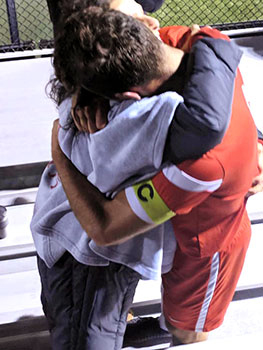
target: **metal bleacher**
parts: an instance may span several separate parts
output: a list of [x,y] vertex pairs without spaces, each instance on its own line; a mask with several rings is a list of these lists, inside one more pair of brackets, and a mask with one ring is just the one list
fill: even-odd
[[[35,250],[29,228],[29,222],[32,214],[33,204],[30,203],[7,207],[8,211],[9,224],[7,237],[0,242],[0,298],[1,302],[0,315],[0,349],[6,350],[13,349],[14,343],[19,340],[21,349],[48,349],[48,344],[49,337],[39,298],[40,292],[40,283],[36,265]],[[219,340],[241,336],[245,334],[248,338],[263,331],[263,278],[260,267],[263,266],[263,257],[261,250],[263,243],[263,216],[262,207],[263,195],[259,194],[252,198],[248,206],[251,217],[257,217],[252,226],[253,231],[252,238],[245,264],[236,292],[225,321],[226,325],[211,333],[209,342]],[[151,315],[160,313],[160,281],[141,281],[137,289],[134,301],[133,309],[135,316]],[[239,324],[239,328],[233,329],[233,325]],[[238,319],[241,313],[242,318]]]

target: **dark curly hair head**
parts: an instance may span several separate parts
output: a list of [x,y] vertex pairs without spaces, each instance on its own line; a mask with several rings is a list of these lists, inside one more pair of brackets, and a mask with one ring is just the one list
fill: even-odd
[[144,84],[154,78],[158,78],[161,74],[159,71],[159,63],[162,58],[161,42],[154,35],[144,24],[129,16],[118,11],[110,10],[108,1],[105,1],[104,5],[100,6],[89,6],[85,8],[80,7],[76,9],[67,17],[65,17],[61,23],[60,30],[55,39],[54,62],[55,72],[57,79],[62,83],[69,94],[75,93],[81,87],[103,96],[111,97],[118,92],[128,91],[132,87]]

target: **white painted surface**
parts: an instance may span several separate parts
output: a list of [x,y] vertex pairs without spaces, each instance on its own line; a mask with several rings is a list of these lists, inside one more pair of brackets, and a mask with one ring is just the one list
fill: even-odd
[[45,87],[49,80],[52,73],[51,58],[38,58],[24,60],[0,62],[0,75],[1,79],[0,90],[0,128],[1,132],[0,141],[0,166],[29,163],[50,160],[50,144],[52,121],[57,117],[57,113],[54,103],[46,96]]

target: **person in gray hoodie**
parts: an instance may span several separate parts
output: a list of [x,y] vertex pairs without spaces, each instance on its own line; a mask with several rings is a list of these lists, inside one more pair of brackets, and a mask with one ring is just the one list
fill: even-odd
[[[170,269],[176,244],[169,222],[140,237],[116,246],[100,247],[90,240],[71,210],[53,163],[45,171],[41,181],[31,226],[34,239],[39,256],[39,264],[43,287],[42,296],[43,305],[51,326],[54,345],[56,349],[65,348],[65,333],[72,321],[76,322],[69,343],[79,342],[81,348],[99,348],[115,346],[121,346],[126,320],[127,311],[131,303],[136,285],[140,277],[154,279]],[[104,193],[110,196],[124,187],[157,172],[163,165],[163,153],[171,124],[178,112],[178,107],[187,108],[182,97],[175,92],[167,92],[138,101],[113,102],[108,116],[109,124],[106,128],[92,135],[77,132],[76,128],[69,126],[71,99],[64,100],[59,107],[61,129],[59,133],[60,144],[64,152],[80,171]],[[201,83],[207,73],[207,61],[209,67],[218,73],[213,80],[218,89],[227,88],[226,104],[221,108],[214,108],[218,111],[217,117],[224,119],[218,132],[222,137],[229,118],[235,71],[240,58],[240,51],[232,44],[220,40],[220,48],[203,42],[195,47],[191,55],[199,62],[203,60],[202,74],[196,79]],[[61,297],[64,292],[69,293],[69,285],[71,280],[66,272],[72,265],[75,277],[82,268],[82,278],[77,279],[77,285],[85,284],[87,289],[76,300],[78,309],[67,300],[61,301]],[[191,95],[191,83],[197,78],[193,73],[185,87],[184,95],[187,100]],[[63,277],[65,289],[56,290],[59,279]],[[204,110],[209,109],[213,101],[202,101]],[[217,58],[219,51],[230,60],[226,62]],[[62,320],[61,316],[71,304],[70,313]],[[76,296],[79,291],[79,286],[74,285],[71,289]],[[143,147],[143,157],[136,156]],[[81,318],[81,326],[79,330],[77,325]],[[85,304],[81,313],[79,307]],[[195,101],[201,100],[199,95]]]

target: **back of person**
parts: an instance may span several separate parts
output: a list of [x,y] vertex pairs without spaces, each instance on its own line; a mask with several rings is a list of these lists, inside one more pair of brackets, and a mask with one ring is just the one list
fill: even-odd
[[[243,81],[239,71],[236,80],[231,121],[227,131],[221,143],[198,160],[186,161],[180,164],[178,168],[189,174],[203,181],[213,182],[219,188],[211,194],[207,189],[207,198],[191,210],[188,214],[175,216],[173,222],[176,238],[181,249],[191,251],[191,254],[205,256],[210,256],[217,251],[224,249],[228,246],[231,240],[243,230],[250,232],[250,225],[246,211],[245,204],[246,206],[245,196],[252,183],[252,179],[257,175],[257,133],[256,128],[243,94],[242,89]],[[182,213],[187,212],[188,208],[184,208]],[[204,193],[199,196],[206,196]],[[202,173],[202,179],[199,178]]]
[[206,333],[218,327],[222,324],[226,310],[233,297],[238,280],[243,266],[251,235],[251,226],[246,210],[246,201],[245,197],[252,183],[253,179],[258,173],[257,140],[257,131],[242,91],[242,77],[238,71],[233,100],[233,106],[231,120],[226,133],[221,143],[198,159],[186,161],[163,170],[163,176],[156,177],[153,182],[158,191],[159,195],[166,197],[166,203],[176,214],[172,221],[177,244],[172,270],[163,276],[163,308],[165,317],[173,332],[177,329],[181,329],[207,337]]
[[[238,69],[235,82],[231,120],[230,124],[222,142],[217,146],[197,160],[188,160],[178,164],[178,169],[193,177],[191,183],[182,186],[190,193],[180,193],[181,188],[172,206],[176,211],[177,215],[172,219],[175,233],[180,249],[196,256],[210,256],[222,248],[227,246],[235,233],[237,234],[240,228],[244,226],[250,231],[250,225],[245,208],[245,196],[252,183],[252,179],[257,175],[257,132],[249,109],[242,90],[243,82],[241,74]],[[160,29],[161,39],[168,44],[177,47],[182,47],[190,34],[189,28],[182,26],[171,26]],[[202,37],[212,37],[218,39],[229,40],[229,38],[218,31],[208,27],[204,27],[190,39],[189,46]],[[194,183],[199,181],[201,186],[199,190]],[[170,178],[174,177],[171,172]],[[215,95],[215,99],[220,97]]]

